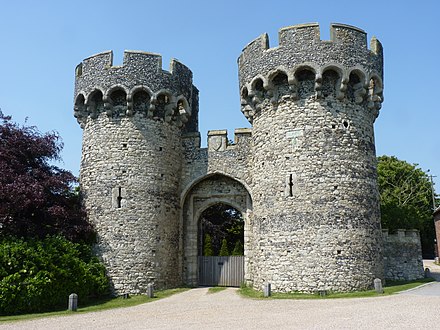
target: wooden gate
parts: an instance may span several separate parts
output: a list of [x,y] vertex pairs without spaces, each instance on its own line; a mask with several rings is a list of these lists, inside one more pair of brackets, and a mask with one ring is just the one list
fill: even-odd
[[244,256],[228,256],[224,257],[216,256],[198,256],[199,272],[199,285],[206,286],[222,286],[239,287],[244,280]]

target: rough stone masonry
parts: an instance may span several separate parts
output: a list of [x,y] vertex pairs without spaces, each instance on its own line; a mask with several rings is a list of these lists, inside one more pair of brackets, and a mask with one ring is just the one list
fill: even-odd
[[384,278],[383,238],[380,223],[379,200],[376,178],[376,160],[373,127],[383,100],[383,51],[379,41],[373,37],[368,50],[365,32],[355,27],[339,24],[331,24],[331,41],[321,41],[318,24],[303,24],[280,29],[279,46],[270,49],[267,35],[260,36],[245,47],[238,60],[241,108],[253,128],[235,130],[235,143],[229,143],[226,130],[209,131],[207,148],[201,148],[198,127],[198,90],[192,83],[192,71],[174,59],[168,71],[163,70],[160,55],[142,52],[125,51],[123,66],[112,66],[112,52],[99,53],[84,60],[76,69],[74,114],[83,129],[83,143],[80,179],[86,210],[98,233],[96,251],[106,265],[115,293],[145,293],[150,282],[159,288],[198,284],[198,222],[202,211],[217,203],[224,203],[238,209],[244,216],[245,281],[259,290],[263,283],[270,282],[273,291],[284,292],[294,291],[315,292],[319,290],[348,291],[372,288],[374,278]]

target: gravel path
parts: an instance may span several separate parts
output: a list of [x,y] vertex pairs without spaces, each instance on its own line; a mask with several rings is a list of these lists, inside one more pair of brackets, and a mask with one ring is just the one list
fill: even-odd
[[432,329],[440,326],[440,283],[433,283],[418,289],[391,296],[368,298],[316,300],[257,300],[241,298],[233,288],[213,294],[207,294],[208,288],[198,288],[157,301],[133,307],[116,309],[99,312],[58,317],[52,317],[27,321],[0,324],[0,329],[130,329],[294,329]]
[[194,329],[424,329],[440,324],[440,315],[438,311],[440,304],[440,296],[424,296],[411,293],[375,298],[317,300],[255,300],[242,298],[232,288],[213,294],[207,294],[207,288],[198,288],[157,301],[133,307],[109,310],[100,312],[48,318],[19,322],[1,324],[0,329]]

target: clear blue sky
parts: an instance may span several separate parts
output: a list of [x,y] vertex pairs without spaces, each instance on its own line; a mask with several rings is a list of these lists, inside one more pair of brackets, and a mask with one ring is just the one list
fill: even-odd
[[321,26],[321,39],[329,40],[329,24],[333,22],[349,24],[364,29],[370,38],[374,35],[383,43],[385,56],[384,104],[375,125],[377,154],[394,155],[411,163],[418,163],[422,169],[436,175],[437,193],[440,189],[440,145],[439,141],[440,113],[439,102],[440,4],[438,0],[422,1],[330,1],[326,0],[246,1],[131,1],[79,1],[11,0],[2,2],[0,9],[0,107],[4,113],[12,115],[15,121],[22,124],[27,116],[27,124],[35,125],[43,132],[57,130],[62,137],[65,145],[62,155],[64,163],[58,164],[77,175],[79,171],[82,132],[73,116],[74,69],[77,64],[90,55],[107,50],[114,50],[115,64],[121,64],[124,49],[162,53],[164,68],[168,69],[169,59],[176,58],[193,70],[194,82],[200,91],[200,130],[205,141],[207,130],[227,128],[231,133],[234,127],[249,127],[240,110],[237,73],[237,58],[245,45],[261,34],[267,32],[272,46],[276,46],[278,29],[286,26],[317,21]]

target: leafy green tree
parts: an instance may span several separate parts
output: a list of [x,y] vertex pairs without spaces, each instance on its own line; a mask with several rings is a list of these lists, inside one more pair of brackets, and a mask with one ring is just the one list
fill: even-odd
[[219,256],[229,256],[228,243],[226,239],[225,238],[222,240],[222,244],[220,249]]
[[212,240],[211,235],[207,234],[205,234],[204,241],[204,248],[203,255],[206,256],[213,256],[214,254],[212,246]]
[[406,229],[419,229],[421,237],[423,254],[426,256],[433,256],[435,232],[433,221],[433,207],[431,185],[428,175],[415,164],[410,164],[393,156],[380,156],[378,159],[378,182],[381,201],[381,219],[383,228],[387,228],[392,232],[399,228]]
[[244,250],[243,245],[239,239],[238,241],[236,241],[234,248],[232,252],[232,256],[240,256],[244,255]]

